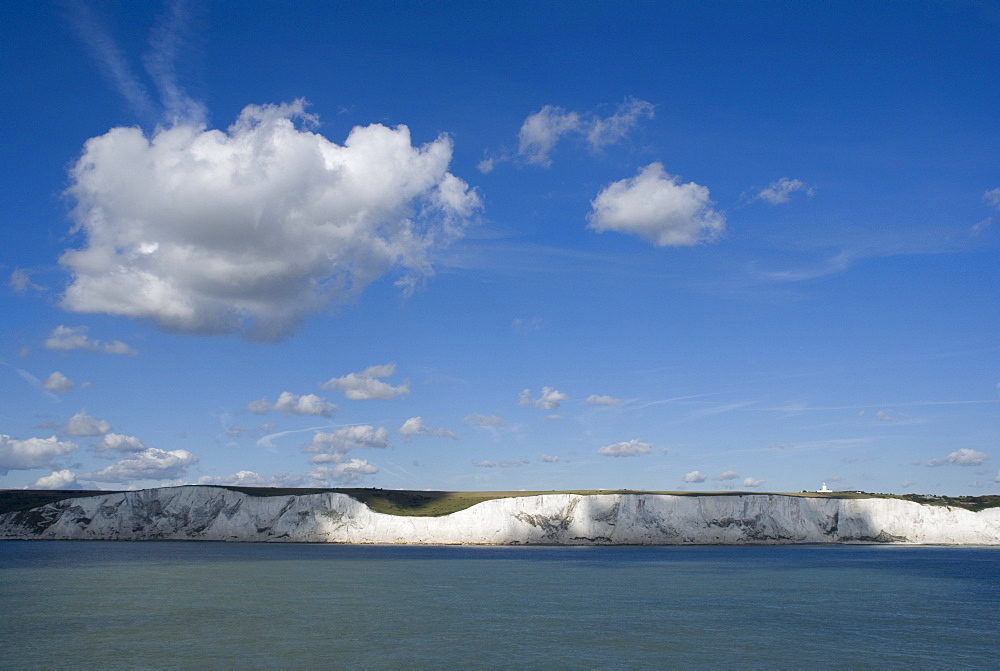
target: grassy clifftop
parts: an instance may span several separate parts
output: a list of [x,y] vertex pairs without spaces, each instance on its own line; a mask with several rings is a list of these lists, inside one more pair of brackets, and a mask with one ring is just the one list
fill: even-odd
[[[495,499],[553,494],[597,495],[602,494],[661,494],[681,496],[733,496],[771,494],[766,492],[698,492],[676,491],[618,490],[512,491],[466,492],[403,490],[390,490],[370,488],[284,488],[227,486],[223,488],[258,497],[304,495],[331,492],[345,494],[363,503],[376,512],[404,516],[442,516],[465,509],[482,502]],[[914,494],[897,495],[856,492],[836,492],[830,493],[800,492],[777,494],[785,496],[838,498],[892,498],[911,501],[926,505],[950,506],[975,511],[1000,506],[1000,495],[946,497]],[[27,510],[64,499],[114,493],[107,491],[79,490],[0,490],[0,514]]]
[[28,510],[65,499],[108,494],[115,492],[99,490],[0,490],[0,514]]

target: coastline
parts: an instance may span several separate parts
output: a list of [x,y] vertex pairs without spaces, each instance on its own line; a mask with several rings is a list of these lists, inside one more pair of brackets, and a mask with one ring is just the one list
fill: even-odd
[[379,513],[355,497],[334,491],[259,496],[228,488],[208,486],[184,486],[71,497],[0,515],[0,539],[100,540],[177,540],[432,545],[737,545],[823,544],[1000,545],[1000,508],[988,508],[976,512],[948,505],[928,505],[900,499],[856,496],[737,493],[660,494],[656,493],[518,493],[484,500],[441,516]]

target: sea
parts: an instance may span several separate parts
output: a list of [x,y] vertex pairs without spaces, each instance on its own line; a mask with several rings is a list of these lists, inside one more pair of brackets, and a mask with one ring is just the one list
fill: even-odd
[[7,669],[705,669],[1000,669],[1000,548],[862,545],[625,547],[536,547],[400,546],[186,542],[0,541],[0,667]]

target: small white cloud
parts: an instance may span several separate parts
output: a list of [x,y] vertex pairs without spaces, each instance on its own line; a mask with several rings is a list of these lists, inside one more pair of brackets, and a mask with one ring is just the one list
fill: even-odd
[[198,457],[186,450],[167,451],[153,448],[147,448],[140,452],[129,453],[119,461],[101,470],[78,476],[81,480],[98,482],[127,483],[143,480],[165,480],[181,478],[186,474],[187,467],[198,462]]
[[556,463],[560,461],[560,457],[551,455],[543,454],[541,457],[543,463]]
[[306,112],[304,100],[284,104],[247,106],[228,130],[209,129],[199,122],[180,119],[147,135],[139,127],[115,128],[86,142],[81,156],[70,172],[68,195],[76,203],[71,215],[84,240],[83,248],[68,250],[59,261],[73,276],[62,298],[62,307],[78,312],[107,313],[152,320],[165,330],[202,334],[240,333],[254,340],[275,341],[289,336],[306,317],[354,297],[373,281],[393,271],[401,275],[398,284],[408,290],[433,273],[431,256],[461,236],[481,202],[467,184],[447,171],[453,155],[452,141],[446,134],[416,147],[406,126],[387,127],[379,124],[353,128],[341,146],[314,132],[316,117]]
[[470,422],[482,427],[500,427],[506,423],[502,416],[492,415],[471,414],[464,418],[464,422]]
[[111,433],[107,433],[97,442],[96,449],[99,453],[116,452],[132,453],[141,452],[147,449],[140,439],[133,436]]
[[73,389],[74,385],[73,381],[68,378],[59,371],[54,371],[41,384],[42,389],[56,393],[67,393]]
[[310,444],[303,448],[303,452],[312,453],[343,453],[355,448],[384,448],[388,446],[389,434],[387,428],[368,425],[357,425],[353,426],[342,427],[328,433],[320,432],[315,433]]
[[320,416],[331,417],[338,407],[334,404],[326,402],[320,397],[314,394],[309,394],[298,396],[286,391],[281,393],[274,405],[274,409],[284,414],[289,415],[293,414],[298,415]]
[[19,268],[15,268],[12,272],[9,279],[9,285],[14,292],[20,294],[26,293],[28,290],[41,291],[45,288],[35,284],[31,281],[29,271]]
[[522,124],[519,134],[518,154],[525,162],[545,166],[551,165],[550,153],[561,138],[572,133],[584,136],[593,151],[623,139],[642,118],[653,118],[654,106],[648,102],[634,98],[627,98],[611,115],[604,117],[594,114],[582,114],[547,104],[539,111],[528,116]]
[[332,378],[319,386],[324,390],[341,390],[347,398],[353,400],[388,400],[409,393],[409,385],[405,383],[394,387],[380,379],[392,376],[395,372],[395,363],[381,365],[371,366],[358,373],[352,373],[339,378]]
[[612,115],[604,118],[596,117],[591,120],[589,129],[587,133],[587,140],[594,150],[617,142],[624,138],[638,122],[640,118],[653,118],[655,108],[651,103],[634,98],[628,98]]
[[477,165],[479,172],[483,174],[488,174],[493,171],[495,166],[495,162],[494,158],[490,157],[480,161]]
[[527,458],[516,461],[505,461],[495,462],[486,460],[474,462],[474,467],[493,468],[517,468],[530,463]]
[[966,448],[962,448],[945,456],[947,457],[929,460],[925,465],[934,467],[944,465],[977,466],[983,464],[989,459],[989,455],[985,453]]
[[890,410],[883,410],[876,411],[875,417],[878,421],[885,422],[897,422],[909,419],[908,415],[904,413],[895,413]]
[[988,217],[980,221],[973,225],[970,230],[972,235],[976,236],[980,235],[983,231],[992,225],[993,221],[993,217]]
[[324,485],[328,485],[332,483],[343,485],[352,484],[357,482],[366,476],[375,474],[379,471],[378,467],[365,460],[353,458],[331,466],[319,466],[308,472],[307,476]]
[[248,404],[247,410],[256,414],[264,414],[272,410],[280,412],[286,415],[298,415],[332,417],[338,408],[337,405],[327,402],[319,396],[312,394],[299,396],[286,391],[280,394],[277,401],[272,404],[267,398],[259,399]]
[[424,425],[422,418],[418,416],[407,419],[398,431],[408,440],[410,436],[417,435],[425,435],[458,439],[457,434],[452,431],[445,428],[441,428],[433,429]]
[[758,487],[764,484],[766,480],[760,479],[756,479],[752,477],[746,477],[743,481],[743,486],[748,487]]
[[71,436],[96,436],[108,433],[112,427],[110,423],[104,420],[98,420],[88,415],[84,409],[69,418],[64,428],[64,434]]
[[26,488],[29,489],[62,490],[71,490],[82,489],[77,480],[74,471],[67,469],[57,471],[53,471],[50,475],[41,477],[34,483]]
[[688,473],[683,476],[683,482],[688,483],[700,483],[704,482],[708,478],[703,474],[696,470]]
[[605,446],[598,449],[597,453],[604,456],[619,457],[625,457],[651,453],[652,445],[635,439],[625,442],[621,442]]
[[792,179],[783,177],[759,192],[756,198],[775,205],[789,201],[792,193],[799,191],[805,191],[806,195],[810,196],[814,195],[815,190],[807,185],[799,179]]
[[606,395],[594,395],[592,394],[586,398],[584,402],[589,405],[608,406],[617,406],[621,404],[623,400]]
[[243,470],[230,475],[218,477],[212,476],[200,476],[196,484],[203,485],[242,486],[247,487],[301,487],[306,485],[306,479],[301,476],[292,476],[286,473],[276,474],[269,479],[253,471]]
[[518,154],[527,162],[547,166],[551,165],[549,154],[561,137],[567,133],[581,130],[581,121],[579,115],[574,112],[569,112],[559,107],[546,105],[539,111],[528,116],[522,124],[519,134],[519,143]]
[[512,328],[515,333],[522,334],[535,331],[541,328],[543,321],[540,317],[534,317],[530,318],[517,318],[512,321]]
[[561,402],[568,399],[567,395],[551,387],[543,387],[540,396],[536,399],[532,400],[530,389],[524,389],[519,395],[518,405],[523,406],[531,406],[538,409],[547,410],[555,410],[559,408]]
[[689,246],[716,240],[725,231],[725,216],[713,209],[708,188],[694,183],[680,184],[678,178],[666,173],[661,163],[653,163],[641,169],[637,176],[612,183],[603,189],[591,203],[592,211],[588,216],[589,228],[600,233],[609,231],[638,236],[657,246]]
[[47,349],[68,351],[78,349],[90,352],[100,352],[130,356],[134,356],[137,352],[121,341],[116,341],[105,342],[90,338],[87,334],[89,328],[85,326],[69,327],[62,325],[55,328],[50,335],[43,343],[43,347]]
[[273,408],[273,404],[267,397],[250,402],[247,406],[247,410],[255,414],[265,414]]
[[722,481],[727,481],[734,480],[739,478],[739,475],[736,471],[728,470],[713,478],[713,480]]
[[60,441],[54,436],[44,439],[40,438],[16,439],[4,434],[0,434],[0,475],[6,475],[11,470],[28,470],[47,467],[51,468],[54,460],[77,450],[78,446],[70,441]]
[[137,354],[135,350],[123,342],[115,340],[115,341],[108,342],[101,344],[101,351],[106,353],[123,355],[128,356],[133,356]]
[[245,486],[266,486],[266,479],[255,471],[243,470],[228,476],[217,477],[209,476],[202,476],[198,478],[197,484],[202,485],[222,485]]
[[985,192],[983,196],[987,203],[988,203],[994,207],[1000,209],[1000,187],[993,189]]

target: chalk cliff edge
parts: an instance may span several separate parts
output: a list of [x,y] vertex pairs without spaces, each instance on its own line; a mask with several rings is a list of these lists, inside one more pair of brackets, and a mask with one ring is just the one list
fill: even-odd
[[777,494],[696,495],[626,494],[554,494],[490,500],[442,517],[410,517],[377,513],[349,495],[334,492],[260,497],[210,485],[151,489],[66,499],[28,510],[0,514],[0,539],[157,540],[204,540],[209,541],[428,544],[680,545],[685,544],[734,545],[814,543],[886,543],[1000,545],[1000,507],[974,512],[954,507],[925,505],[897,499],[867,498],[803,497]]

